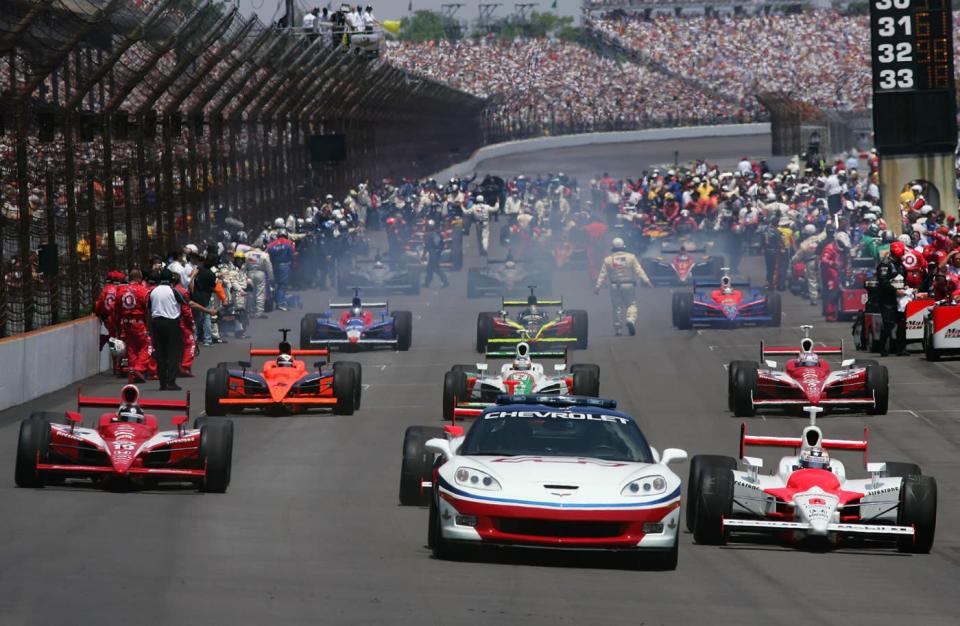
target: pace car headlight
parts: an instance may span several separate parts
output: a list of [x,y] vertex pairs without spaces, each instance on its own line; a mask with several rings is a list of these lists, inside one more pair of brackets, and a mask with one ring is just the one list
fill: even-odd
[[663,476],[657,475],[652,475],[640,478],[633,481],[626,485],[622,491],[622,495],[629,496],[650,496],[662,494],[667,490],[667,481]]
[[466,467],[459,467],[456,471],[454,476],[457,483],[470,488],[495,491],[502,489],[498,481],[488,474],[472,468]]

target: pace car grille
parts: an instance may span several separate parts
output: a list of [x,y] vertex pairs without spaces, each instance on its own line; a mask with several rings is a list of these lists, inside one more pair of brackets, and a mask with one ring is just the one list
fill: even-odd
[[623,533],[623,524],[618,522],[569,521],[528,518],[495,518],[493,521],[498,530],[504,533],[540,537],[597,538],[617,537]]

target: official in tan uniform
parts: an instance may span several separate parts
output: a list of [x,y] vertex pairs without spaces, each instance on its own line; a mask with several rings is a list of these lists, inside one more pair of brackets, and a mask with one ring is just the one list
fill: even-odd
[[637,309],[636,296],[637,281],[643,282],[647,286],[653,286],[635,255],[627,251],[623,239],[618,237],[612,240],[612,251],[604,260],[595,287],[595,293],[599,294],[601,287],[609,280],[611,301],[613,312],[615,334],[620,336],[624,319],[628,331],[631,336],[636,334]]

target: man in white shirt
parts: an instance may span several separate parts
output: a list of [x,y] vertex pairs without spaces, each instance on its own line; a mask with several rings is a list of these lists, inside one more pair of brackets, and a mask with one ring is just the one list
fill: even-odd
[[303,32],[307,35],[311,37],[315,36],[317,17],[319,10],[314,8],[312,11],[305,14],[302,21]]
[[160,284],[150,292],[148,304],[151,321],[151,331],[158,376],[160,383],[160,390],[181,390],[176,383],[176,378],[182,358],[183,345],[179,321],[181,313],[181,305],[187,304],[186,299],[171,286],[180,278],[168,269],[161,271]]

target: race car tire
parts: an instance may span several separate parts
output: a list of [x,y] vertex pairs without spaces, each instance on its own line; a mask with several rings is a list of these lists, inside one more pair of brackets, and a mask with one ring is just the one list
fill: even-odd
[[460,364],[456,364],[452,366],[450,371],[457,371],[466,373],[470,372],[474,372],[476,369],[475,365]]
[[573,380],[573,395],[580,396],[599,397],[600,369],[598,365],[592,364],[573,364],[570,369]]
[[412,335],[413,317],[411,311],[394,311],[392,315],[394,322],[394,327],[397,338],[397,342],[396,346],[398,351],[408,351],[412,343]]
[[688,330],[692,328],[692,323],[691,319],[693,308],[693,293],[680,293],[677,300],[677,309],[675,314],[677,323],[676,328],[683,330]]
[[443,419],[447,421],[453,421],[454,417],[454,411],[457,402],[463,402],[467,400],[467,379],[466,374],[462,371],[448,371],[444,376],[443,399]]
[[584,310],[571,310],[567,313],[572,317],[572,332],[577,341],[572,347],[576,349],[587,349],[588,345],[588,313]]
[[897,524],[903,526],[912,526],[914,530],[914,536],[898,536],[897,545],[897,551],[911,553],[929,553],[933,544],[936,527],[937,501],[937,484],[934,478],[929,476],[911,476],[904,477],[901,487]]
[[758,366],[756,362],[748,361],[743,361],[738,364],[733,382],[733,412],[736,417],[753,417],[756,412],[753,402],[753,398],[757,390],[757,374]]
[[485,353],[487,348],[487,342],[493,333],[493,320],[494,314],[487,312],[478,313],[476,340],[476,350],[480,353]]
[[680,292],[672,292],[672,304],[671,306],[672,324],[673,327],[678,327],[678,301],[681,294]]
[[334,370],[333,379],[333,393],[337,401],[333,409],[333,413],[337,415],[353,415],[357,399],[357,385],[355,372],[351,367]]
[[37,463],[47,460],[50,437],[50,423],[47,419],[32,414],[28,419],[21,421],[17,449],[15,468],[15,483],[17,487],[26,488],[42,488],[45,483],[44,477],[37,469]]
[[883,415],[887,414],[889,401],[889,376],[887,368],[882,365],[871,365],[866,368],[866,387],[867,393],[875,395],[875,404],[866,412],[871,415]]
[[314,314],[308,314],[301,319],[300,328],[300,349],[311,349],[311,340],[316,329],[316,327],[318,316]]
[[360,409],[361,404],[362,382],[362,365],[358,362],[343,361],[343,362],[334,362],[333,367],[336,376],[336,371],[347,369],[352,370],[355,383],[354,405],[353,406],[354,410]]
[[193,422],[193,429],[200,430],[208,421],[208,417],[204,415],[195,418]]
[[732,413],[735,409],[734,401],[737,375],[738,369],[746,363],[748,368],[754,362],[739,360],[737,361],[731,361],[728,366],[728,410]]
[[731,457],[719,455],[696,455],[691,459],[688,482],[685,523],[688,531],[693,532],[695,525],[697,507],[699,502],[699,493],[703,475],[716,469],[735,470],[737,466],[737,460]]
[[199,490],[208,493],[226,493],[230,481],[232,468],[233,422],[225,419],[208,420],[201,428],[199,450],[200,461],[201,467],[206,467],[206,475],[201,479]]
[[438,427],[412,426],[406,429],[403,442],[399,498],[400,504],[406,506],[424,506],[429,504],[432,491],[421,489],[422,481],[431,481],[434,462],[434,453],[426,450],[423,445],[430,439],[444,436],[444,430]]
[[935,362],[940,360],[940,354],[933,345],[931,326],[928,321],[924,326],[924,333],[922,343],[925,357],[928,361]]
[[782,308],[781,295],[775,291],[767,295],[767,311],[772,320],[767,325],[774,327],[780,327],[782,319]]
[[469,268],[467,280],[467,298],[476,298],[483,297],[478,285],[481,279],[481,270],[478,268]]
[[462,269],[463,265],[463,233],[462,229],[454,228],[452,232],[450,246],[450,259],[451,269],[458,271]]
[[733,502],[734,484],[732,471],[721,468],[714,468],[701,475],[693,532],[696,543],[707,545],[722,545],[726,542],[727,534],[723,524],[723,519],[730,517]]
[[882,477],[899,477],[904,478],[908,476],[922,476],[922,471],[919,465],[907,462],[886,462],[886,469],[881,474]]
[[220,405],[219,400],[228,396],[229,372],[227,367],[218,367],[208,369],[206,377],[205,394],[205,411],[208,416],[222,416],[226,415],[227,410]]

